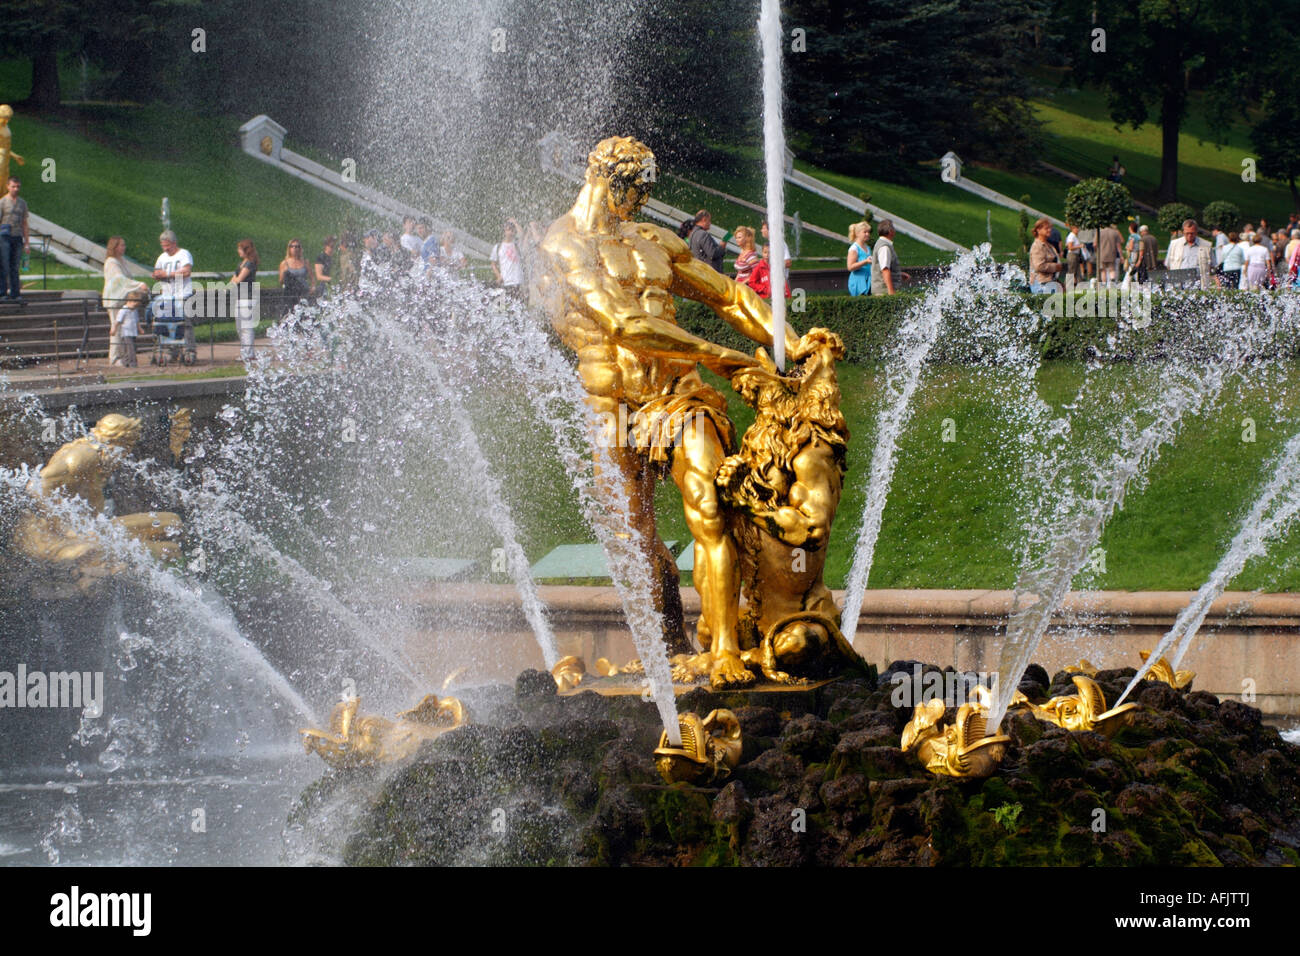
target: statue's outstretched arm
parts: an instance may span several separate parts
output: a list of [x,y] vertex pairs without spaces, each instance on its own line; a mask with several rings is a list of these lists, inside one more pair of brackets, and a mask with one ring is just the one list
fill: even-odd
[[[770,348],[773,342],[771,312],[768,304],[747,286],[736,282],[716,272],[712,267],[690,255],[689,248],[674,236],[680,246],[665,244],[672,254],[675,279],[671,290],[674,294],[700,301],[708,305],[731,326],[747,338]],[[799,337],[788,321],[785,328],[786,354],[793,359],[801,358],[799,350]]]
[[651,315],[641,308],[639,301],[603,270],[579,256],[568,255],[561,259],[565,268],[564,285],[572,299],[580,304],[581,312],[599,325],[603,333],[621,345],[635,352],[660,357],[698,362],[726,378],[741,368],[753,368],[756,364],[754,359],[738,351],[714,344],[685,331],[673,323]]

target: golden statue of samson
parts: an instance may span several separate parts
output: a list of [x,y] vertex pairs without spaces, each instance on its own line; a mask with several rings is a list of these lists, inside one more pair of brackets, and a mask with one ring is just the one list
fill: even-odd
[[[785,329],[785,354],[804,367],[782,378],[761,347],[754,357],[691,335],[675,323],[674,295],[704,302],[732,327],[763,348],[773,346],[769,306],[753,292],[692,257],[688,245],[672,231],[633,219],[649,197],[655,165],[648,146],[625,136],[603,140],[590,154],[585,183],[572,209],[551,225],[540,247],[542,264],[532,291],[564,343],[575,352],[590,406],[605,420],[632,420],[630,440],[621,435],[598,459],[597,480],[616,483],[624,493],[658,579],[656,603],[664,618],[664,637],[678,677],[707,674],[716,688],[752,683],[757,669],[772,680],[818,671],[829,660],[857,659],[837,629],[838,614],[821,579],[830,527],[840,495],[848,433],[839,411],[833,361],[844,354],[842,342],[822,329],[801,337]],[[687,525],[695,540],[695,579],[702,610],[697,636],[704,653],[695,655],[683,629],[677,567],[655,529],[653,502],[655,481],[669,475],[681,492]],[[724,395],[702,381],[699,364],[728,379],[759,416],[738,450]],[[743,578],[748,605],[743,621],[739,610]]]

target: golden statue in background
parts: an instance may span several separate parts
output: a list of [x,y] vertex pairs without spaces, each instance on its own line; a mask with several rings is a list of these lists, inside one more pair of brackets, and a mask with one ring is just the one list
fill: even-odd
[[9,169],[11,159],[19,165],[25,165],[25,159],[12,151],[12,132],[8,125],[14,114],[12,108],[7,104],[2,104],[0,108],[0,190],[7,188],[7,184],[11,174]]
[[173,460],[176,465],[181,465],[185,442],[189,439],[192,429],[192,408],[179,407],[169,417],[170,424],[169,435],[169,448],[173,456]]
[[[96,534],[75,529],[58,511],[77,497],[83,500],[97,516],[105,509],[104,487],[109,477],[139,441],[142,420],[111,413],[101,418],[88,435],[62,446],[39,472],[39,481],[31,482],[27,491],[35,499],[33,511],[19,520],[12,543],[17,552],[37,560],[73,568],[85,584],[97,578],[124,570],[122,564],[107,557],[102,538]],[[157,558],[170,559],[179,555],[180,518],[169,512],[144,512],[114,517],[112,522],[143,543]]]
[[[714,686],[743,685],[756,680],[741,656],[739,617],[740,559],[714,479],[726,458],[735,450],[735,429],[726,414],[726,398],[702,380],[697,364],[729,379],[736,373],[761,368],[757,359],[690,334],[675,324],[674,294],[704,302],[736,330],[762,346],[773,345],[769,307],[753,292],[692,257],[687,243],[665,228],[632,220],[647,200],[654,180],[654,155],[644,144],[625,136],[603,140],[590,154],[585,183],[572,209],[551,225],[539,249],[543,262],[532,293],[547,312],[562,341],[577,354],[579,372],[593,410],[607,421],[631,420],[631,436],[616,432],[598,461],[597,480],[616,483],[628,498],[631,524],[638,530],[657,575],[656,605],[664,620],[664,634],[670,655],[689,655],[692,650],[684,632],[676,564],[655,528],[653,498],[656,479],[669,474],[681,492],[688,527],[695,540],[695,581],[701,597],[702,612],[697,637],[710,654],[709,673]],[[805,357],[799,339],[787,328],[785,350],[793,362]]]

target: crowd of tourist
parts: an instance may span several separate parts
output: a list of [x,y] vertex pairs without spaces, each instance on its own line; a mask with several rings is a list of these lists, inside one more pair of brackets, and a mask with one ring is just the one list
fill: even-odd
[[[1208,239],[1195,221],[1190,219],[1171,237],[1163,260],[1148,226],[1129,220],[1126,233],[1113,223],[1084,238],[1077,224],[1068,224],[1064,237],[1047,217],[1033,224],[1029,260],[1031,292],[1052,292],[1071,287],[1146,284],[1156,269],[1195,270],[1218,288],[1257,289],[1300,285],[1300,216],[1293,214],[1284,229],[1271,230],[1266,220],[1245,223],[1238,231],[1211,230]],[[435,236],[430,221],[407,216],[400,232],[374,230],[325,237],[314,260],[301,237],[289,239],[276,273],[288,302],[310,297],[332,288],[373,288],[403,276],[421,276],[437,270],[466,274],[470,263],[451,229]],[[154,290],[127,275],[124,238],[115,235],[107,241],[102,299],[110,317],[110,364],[136,365],[135,339],[146,323],[170,322],[179,349],[194,350],[194,330],[184,308],[192,294],[193,258],[169,229],[158,238],[161,249],[153,268]],[[734,262],[733,279],[770,299],[772,282],[768,223],[763,222],[759,233],[745,225],[719,239],[711,233],[711,213],[702,209],[678,229],[694,257],[722,274],[728,239],[733,239],[740,250]],[[845,266],[850,296],[895,294],[911,276],[902,270],[894,244],[895,226],[887,218],[874,226],[865,220],[850,225]],[[523,300],[544,231],[535,220],[525,229],[514,219],[506,219],[488,258],[496,284],[509,296]],[[237,265],[229,281],[239,305],[235,316],[244,356],[251,358],[255,289],[262,262],[253,240],[243,239],[236,244]],[[26,245],[26,207],[18,197],[20,182],[14,177],[0,203],[0,296],[12,296],[11,281],[18,271],[11,254]],[[788,255],[784,260],[785,296],[791,296]]]
[[[770,242],[757,243],[754,229],[741,225],[720,240],[711,234],[712,218],[708,210],[701,209],[694,217],[683,222],[678,231],[679,236],[687,240],[693,257],[707,264],[719,273],[724,273],[723,260],[728,239],[732,239],[740,249],[734,264],[733,278],[739,283],[750,287],[762,298],[771,298]],[[854,223],[849,229],[850,245],[846,261],[849,278],[849,295],[891,295],[896,293],[904,280],[910,280],[910,275],[902,271],[893,244],[895,230],[891,220],[882,220],[879,226],[879,236],[873,248],[871,244],[871,224],[866,222]],[[768,222],[761,224],[761,235],[765,241],[770,238]],[[789,279],[791,260],[788,254],[784,259],[784,274]],[[785,281],[785,296],[791,296],[791,284]]]
[[1090,242],[1082,240],[1077,224],[1067,224],[1068,234],[1062,239],[1050,220],[1043,218],[1034,224],[1029,257],[1031,292],[1055,292],[1067,287],[1097,286],[1102,288],[1148,284],[1151,273],[1162,265],[1166,270],[1197,274],[1189,281],[1213,288],[1250,290],[1300,287],[1300,217],[1293,213],[1285,229],[1270,230],[1267,220],[1246,223],[1237,231],[1211,228],[1208,239],[1195,219],[1185,219],[1179,231],[1171,236],[1163,260],[1159,259],[1158,242],[1147,226],[1130,219],[1125,235],[1115,223],[1097,230]]
[[[350,232],[323,238],[320,253],[313,258],[301,237],[290,238],[276,272],[285,301],[292,302],[318,295],[331,288],[348,289],[378,285],[405,275],[420,276],[436,269],[465,274],[470,264],[451,229],[435,236],[430,221],[406,216],[400,233],[371,229],[359,236]],[[161,251],[151,272],[154,289],[127,274],[124,237],[112,235],[107,242],[104,262],[102,300],[110,321],[109,364],[133,367],[138,361],[133,341],[148,325],[170,337],[178,335],[177,353],[194,352],[193,316],[186,314],[186,303],[194,294],[194,258],[179,242],[170,229],[159,236]],[[252,358],[253,332],[257,319],[255,304],[261,290],[254,290],[263,266],[254,241],[243,238],[236,243],[236,265],[230,277],[234,315],[244,358]],[[506,220],[501,241],[492,248],[491,263],[498,284],[514,297],[522,297],[526,284],[525,271],[542,236],[541,223],[533,222],[521,238],[517,221]],[[25,227],[26,207],[15,204],[17,179],[8,206],[0,200],[0,218],[10,216],[15,234]]]

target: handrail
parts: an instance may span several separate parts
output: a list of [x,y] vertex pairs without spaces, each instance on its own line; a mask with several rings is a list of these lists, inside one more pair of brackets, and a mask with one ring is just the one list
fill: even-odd
[[[76,360],[75,371],[80,373],[82,361],[88,361],[88,346],[90,334],[89,318],[90,314],[88,306],[89,299],[82,299],[83,309],[83,332],[81,342],[76,354]],[[56,350],[56,362],[59,358]]]

